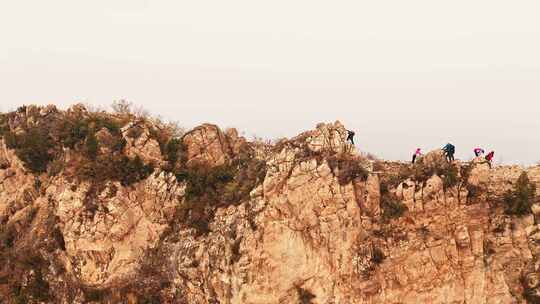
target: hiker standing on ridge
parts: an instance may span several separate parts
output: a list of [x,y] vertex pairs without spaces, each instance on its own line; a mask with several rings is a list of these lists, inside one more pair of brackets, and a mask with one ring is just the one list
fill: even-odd
[[444,147],[441,149],[444,151],[448,162],[450,162],[454,161],[455,146],[449,143]]
[[347,129],[348,134],[347,139],[348,142],[350,140],[353,146],[355,145],[354,142],[354,140],[355,132],[348,130]]
[[478,147],[474,149],[475,156],[478,157],[484,154],[486,152],[481,148]]
[[412,160],[412,164],[414,164],[416,160],[416,158],[422,156],[421,149],[422,148],[417,148],[415,153],[413,155]]
[[496,152],[492,151],[487,154],[485,158],[488,163],[490,168],[492,167],[492,160],[494,156],[494,153]]

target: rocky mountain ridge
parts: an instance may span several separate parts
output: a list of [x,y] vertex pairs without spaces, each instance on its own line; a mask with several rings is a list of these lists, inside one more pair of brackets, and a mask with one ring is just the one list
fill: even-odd
[[233,129],[224,131],[208,123],[184,133],[159,121],[127,112],[117,113],[93,112],[77,104],[64,112],[52,106],[42,107],[28,106],[0,116],[0,296],[5,303],[536,303],[540,301],[539,259],[540,167],[499,166],[491,169],[480,158],[468,163],[448,164],[439,150],[428,154],[415,165],[365,159],[346,140],[346,128],[339,122],[317,125],[315,129],[273,144],[247,141]]

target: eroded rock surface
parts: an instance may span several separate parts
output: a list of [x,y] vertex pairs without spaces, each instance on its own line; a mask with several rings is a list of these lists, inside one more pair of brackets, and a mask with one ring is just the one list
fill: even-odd
[[[151,173],[124,179],[113,174],[83,179],[76,176],[88,172],[86,167],[76,167],[75,161],[92,157],[88,138],[56,151],[57,155],[44,172],[33,172],[17,155],[16,148],[8,148],[9,133],[0,142],[0,210],[3,266],[0,273],[0,293],[7,303],[251,303],[520,303],[538,301],[540,292],[539,265],[540,226],[537,220],[540,206],[536,200],[526,215],[505,214],[504,195],[513,189],[523,171],[540,188],[540,167],[490,167],[479,160],[468,164],[456,162],[452,172],[431,169],[447,166],[440,150],[427,154],[421,163],[425,170],[394,162],[379,163],[376,172],[372,172],[373,163],[359,157],[346,139],[347,132],[341,123],[320,124],[313,130],[271,146],[246,141],[234,130],[222,131],[215,125],[206,124],[189,131],[179,139],[184,146],[179,164],[173,165],[167,144],[153,134],[149,122],[135,126],[134,121],[127,121],[117,130],[94,119],[96,137],[101,144],[97,157],[123,157],[119,163],[146,170],[142,164],[128,161],[137,157],[154,168]],[[53,107],[28,107],[8,115],[9,132],[24,134],[33,125],[40,125],[64,115],[81,118],[90,115],[86,109],[78,106],[62,112]],[[216,174],[216,184],[207,184],[216,195],[196,191],[200,182],[187,167],[207,165],[209,174]],[[250,157],[265,165],[263,179],[253,179],[254,172],[241,170],[249,165]],[[231,202],[229,189],[243,189],[243,180],[256,180],[242,197]],[[237,174],[245,175],[240,180],[226,175],[233,163]],[[120,149],[115,145],[119,138],[126,140]]]

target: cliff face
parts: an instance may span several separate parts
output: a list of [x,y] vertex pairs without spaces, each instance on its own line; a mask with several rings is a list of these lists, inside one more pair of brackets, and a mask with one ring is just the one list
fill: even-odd
[[540,228],[537,224],[540,204],[529,190],[540,189],[540,167],[490,167],[480,160],[448,165],[438,150],[427,155],[415,166],[392,162],[370,161],[360,156],[346,140],[346,130],[339,122],[319,125],[315,129],[272,145],[247,141],[234,130],[221,131],[217,126],[205,124],[177,137],[161,123],[127,114],[90,113],[78,105],[64,112],[51,107],[24,107],[0,117],[0,222],[1,236],[0,295],[8,303],[396,303],[534,303],[539,302]]

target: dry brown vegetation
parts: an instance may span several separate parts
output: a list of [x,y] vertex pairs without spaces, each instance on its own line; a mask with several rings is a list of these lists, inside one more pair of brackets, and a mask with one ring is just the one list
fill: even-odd
[[504,197],[505,209],[505,213],[512,215],[523,215],[531,213],[531,208],[532,204],[536,202],[536,186],[530,181],[526,172],[523,172],[518,179],[515,185],[513,190],[507,192]]
[[249,198],[251,191],[263,181],[266,174],[266,163],[255,158],[252,151],[248,150],[243,153],[241,153],[225,164],[213,167],[207,165],[199,164],[188,166],[182,164],[175,166],[174,173],[178,181],[186,183],[185,202],[187,205],[180,209],[179,218],[190,226],[195,228],[200,233],[205,233],[209,232],[208,226],[213,219],[215,208],[229,205],[242,203]]
[[396,198],[394,194],[389,191],[388,184],[382,183],[380,187],[381,195],[380,207],[381,207],[383,221],[388,221],[394,218],[398,218],[402,216],[408,209],[406,205]]
[[332,170],[337,177],[340,184],[343,185],[347,184],[356,179],[364,181],[366,180],[369,174],[367,170],[362,166],[362,161],[361,157],[348,154],[337,154],[329,157],[327,159],[329,165]]
[[[76,153],[73,158],[77,161],[69,164],[75,168],[74,174],[78,179],[97,180],[117,180],[126,186],[145,178],[153,171],[153,164],[144,164],[139,157],[129,158],[124,153],[126,142],[120,130],[127,121],[122,118],[102,112],[86,112],[82,110],[71,112],[56,112],[48,119],[43,118],[36,113],[31,114],[36,123],[30,126],[19,124],[16,131],[9,126],[10,118],[14,120],[17,114],[29,112],[26,107],[22,107],[15,113],[2,114],[0,121],[1,135],[4,139],[8,148],[13,149],[29,171],[36,173],[47,172],[51,175],[57,175],[63,170],[66,164],[62,161],[66,148]],[[99,132],[106,132],[109,136],[100,141],[95,135]],[[11,125],[17,125],[13,121]]]

